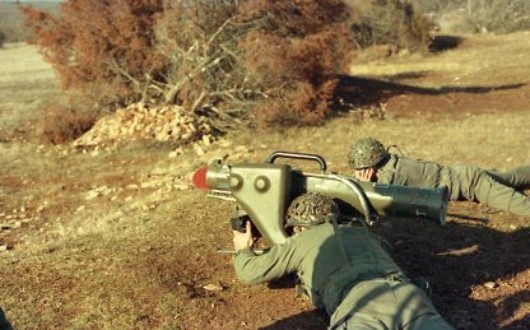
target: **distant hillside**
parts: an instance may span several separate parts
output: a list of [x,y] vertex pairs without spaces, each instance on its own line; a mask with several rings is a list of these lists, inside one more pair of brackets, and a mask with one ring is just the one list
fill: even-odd
[[[24,17],[18,7],[17,3],[14,1],[4,2],[6,1],[0,1],[0,33],[5,34],[5,41],[8,42],[25,41],[30,35],[30,31],[23,26]],[[60,2],[56,1],[25,1],[21,4],[36,7],[55,14],[59,13]]]

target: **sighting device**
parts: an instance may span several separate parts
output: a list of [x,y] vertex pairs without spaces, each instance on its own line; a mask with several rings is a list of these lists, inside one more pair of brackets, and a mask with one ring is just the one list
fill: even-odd
[[[353,177],[327,172],[327,165],[324,158],[316,154],[281,151],[274,151],[264,163],[244,163],[229,165],[220,160],[213,161],[210,165],[198,169],[193,176],[193,182],[196,187],[208,190],[209,197],[236,202],[238,206],[238,214],[232,220],[233,227],[248,217],[255,228],[269,244],[282,244],[288,236],[284,227],[285,213],[292,200],[303,193],[316,192],[329,196],[337,202],[343,214],[355,216],[365,226],[372,226],[379,218],[392,216],[433,221],[443,225],[447,216],[448,194],[447,188],[430,189],[359,181]],[[278,158],[285,161],[296,160],[315,162],[320,166],[320,173],[312,173],[297,169],[285,162],[277,163]]]

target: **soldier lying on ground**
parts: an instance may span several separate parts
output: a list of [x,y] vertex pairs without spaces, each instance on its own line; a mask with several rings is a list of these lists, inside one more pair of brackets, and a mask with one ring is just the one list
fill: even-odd
[[390,152],[378,140],[371,138],[356,140],[352,145],[348,157],[349,165],[354,171],[354,176],[361,181],[374,181],[379,183],[412,186],[423,188],[431,188],[448,187],[450,200],[465,200],[476,201],[492,207],[519,215],[530,216],[530,199],[518,190],[530,187],[530,166],[521,167],[505,173],[489,170],[485,170],[473,165],[465,165],[447,166],[437,163],[411,159]]
[[333,200],[326,196],[314,193],[307,193],[296,198],[287,210],[286,227],[292,227],[293,235],[287,239],[286,243],[272,246],[266,253],[258,256],[252,251],[253,243],[250,224],[248,222],[245,234],[234,230],[233,244],[236,251],[233,261],[236,273],[239,279],[248,284],[262,283],[277,279],[289,273],[297,272],[303,288],[316,307],[325,309],[331,317],[329,329],[454,329],[438,313],[423,290],[411,283],[381,245],[383,241],[364,227],[338,225],[339,209]]

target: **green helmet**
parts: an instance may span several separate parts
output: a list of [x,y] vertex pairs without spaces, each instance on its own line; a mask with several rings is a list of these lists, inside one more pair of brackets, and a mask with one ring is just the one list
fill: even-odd
[[286,221],[286,227],[297,226],[310,226],[332,221],[333,217],[338,217],[340,214],[339,208],[332,198],[322,194],[310,192],[301,195],[294,199],[287,210]]
[[351,168],[356,169],[372,167],[376,166],[378,164],[388,156],[388,153],[382,143],[375,139],[371,138],[366,138],[355,141],[351,147],[348,157],[349,164]]

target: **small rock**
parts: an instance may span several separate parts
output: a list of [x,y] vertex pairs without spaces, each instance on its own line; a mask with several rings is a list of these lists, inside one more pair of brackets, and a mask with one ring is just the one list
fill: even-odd
[[231,146],[232,146],[232,142],[227,140],[221,140],[218,142],[220,147],[227,148]]
[[211,139],[210,135],[206,134],[202,136],[202,141],[205,146],[209,146],[211,143]]
[[92,191],[87,192],[85,198],[87,200],[91,200],[98,197],[99,195],[100,197],[100,192],[96,190],[92,190]]
[[174,183],[173,188],[180,191],[187,190],[191,189],[189,185],[181,184],[175,184]]
[[203,288],[208,291],[222,291],[224,289],[221,285],[213,284],[208,284],[203,287]]
[[241,145],[237,146],[234,150],[236,152],[249,152],[249,148],[247,148],[247,147],[243,145]]
[[485,287],[489,289],[493,289],[497,287],[498,285],[494,282],[490,281],[485,283],[484,282],[484,287]]
[[194,144],[193,147],[197,156],[199,156],[199,157],[204,155],[205,153],[203,149],[204,148],[201,148],[198,144]]

